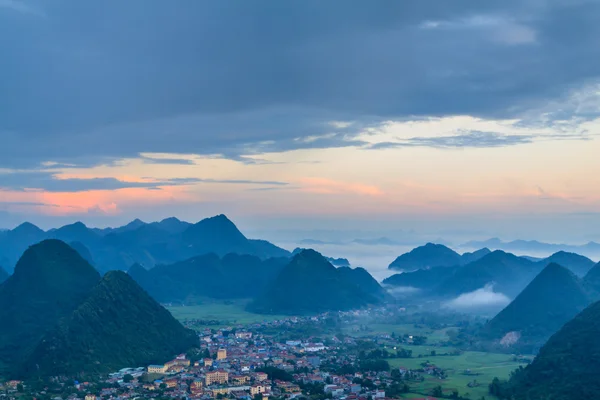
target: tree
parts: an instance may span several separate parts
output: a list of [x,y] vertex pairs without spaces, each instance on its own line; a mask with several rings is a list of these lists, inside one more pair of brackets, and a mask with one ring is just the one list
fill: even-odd
[[23,384],[19,383],[17,386],[17,390],[20,394],[21,393],[24,391],[24,387]]
[[443,391],[442,387],[438,385],[439,386],[434,387],[432,391],[432,396],[435,397],[442,397],[443,395]]
[[134,377],[130,374],[126,374],[125,376],[124,374],[123,380],[125,383],[129,383],[133,381],[134,379]]

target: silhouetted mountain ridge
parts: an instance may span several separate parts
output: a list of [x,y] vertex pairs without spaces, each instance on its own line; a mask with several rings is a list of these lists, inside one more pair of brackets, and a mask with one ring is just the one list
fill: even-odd
[[320,254],[313,250],[304,250],[294,256],[273,281],[267,287],[247,308],[252,311],[262,313],[293,314],[305,314],[325,311],[354,309],[381,302],[376,293],[367,293],[365,287],[354,282],[354,276],[348,277],[348,272],[333,266]]
[[78,222],[45,232],[31,224],[25,223],[11,231],[3,232],[0,236],[0,261],[10,273],[23,251],[28,247],[45,239],[54,238],[70,243],[79,242],[78,249],[87,248],[85,255],[100,272],[111,270],[125,270],[136,261],[148,268],[158,264],[169,264],[203,254],[213,253],[223,256],[229,253],[254,255],[264,259],[272,257],[289,257],[290,253],[264,240],[247,239],[225,215],[219,215],[202,220],[195,224],[190,224],[171,217],[158,222],[146,223],[137,219],[120,228],[93,229],[86,227],[83,223]]

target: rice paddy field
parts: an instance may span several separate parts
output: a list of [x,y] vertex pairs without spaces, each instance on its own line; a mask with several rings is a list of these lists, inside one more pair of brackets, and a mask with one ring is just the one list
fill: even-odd
[[183,322],[187,320],[198,320],[213,321],[217,323],[199,326],[202,328],[218,328],[231,325],[240,324],[250,324],[265,321],[270,321],[284,318],[284,316],[276,315],[264,315],[251,313],[245,310],[248,300],[223,301],[207,300],[194,305],[167,305],[166,307],[175,318]]
[[[509,378],[510,372],[526,364],[514,360],[514,356],[507,354],[490,353],[469,351],[457,355],[439,356],[431,356],[432,349],[438,353],[445,352],[451,352],[452,348],[446,348],[422,346],[405,346],[413,351],[413,357],[408,359],[387,359],[392,368],[404,367],[411,369],[419,369],[422,362],[429,362],[441,368],[446,372],[447,378],[442,380],[428,375],[422,383],[412,382],[410,385],[414,392],[418,394],[416,398],[429,394],[433,388],[439,385],[444,389],[445,394],[450,394],[456,388],[461,396],[478,400],[482,398],[493,399],[488,393],[488,384],[496,377],[503,379]],[[469,382],[475,385],[469,388]]]

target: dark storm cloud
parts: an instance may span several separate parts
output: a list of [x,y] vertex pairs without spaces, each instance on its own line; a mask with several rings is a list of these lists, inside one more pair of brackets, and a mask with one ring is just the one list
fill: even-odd
[[235,180],[224,180],[193,178],[174,178],[166,180],[149,182],[129,182],[110,177],[94,178],[77,178],[59,179],[51,172],[38,171],[34,172],[26,171],[27,172],[18,171],[16,172],[0,174],[0,189],[11,190],[15,190],[38,189],[50,192],[77,192],[95,190],[112,190],[128,188],[138,188],[159,189],[165,186],[174,186],[187,185],[201,183],[213,183],[247,185],[269,185],[280,186],[287,185],[287,182],[271,181]]
[[[596,1],[518,0],[320,1],[285,2],[275,1],[189,1],[147,0],[81,2],[73,0],[24,1],[4,0],[0,2],[0,93],[0,166],[29,167],[48,160],[89,166],[145,152],[218,154],[235,159],[245,154],[301,148],[359,145],[351,137],[359,129],[387,119],[462,114],[489,117],[510,117],[563,95],[566,91],[598,77],[598,64],[589,61],[599,59],[600,3]],[[337,128],[329,125],[331,120],[356,121],[351,127]]]

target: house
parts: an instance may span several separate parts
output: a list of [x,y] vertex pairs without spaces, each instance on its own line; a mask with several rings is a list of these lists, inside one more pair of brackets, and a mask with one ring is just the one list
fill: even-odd
[[268,375],[266,373],[262,372],[257,372],[255,375],[256,381],[261,382],[265,381],[268,379]]
[[165,365],[150,365],[147,367],[148,373],[152,373],[163,374],[166,372],[167,368]]
[[304,350],[307,352],[316,352],[325,350],[326,348],[323,343],[309,343],[304,346]]
[[270,391],[270,386],[269,386],[262,384],[254,384],[256,385],[252,385],[251,388],[250,392],[253,396],[257,394],[264,393],[268,391]]
[[205,382],[207,387],[208,386],[209,386],[213,384],[213,383],[217,383],[222,384],[228,382],[229,376],[228,372],[223,370],[218,370],[206,373]]
[[177,387],[178,382],[177,379],[173,378],[174,379],[168,379],[164,381],[168,388],[173,388]]
[[227,358],[227,353],[226,349],[222,348],[220,348],[217,353],[217,360],[222,360]]
[[246,375],[235,375],[230,377],[231,381],[235,384],[242,385],[247,383],[250,381],[250,377]]
[[96,400],[96,395],[92,394],[86,394],[85,399],[86,400]]
[[251,339],[252,337],[252,332],[236,332],[235,337],[239,339]]
[[203,360],[204,366],[208,367],[212,366],[213,362],[214,361],[210,358],[204,358]]

